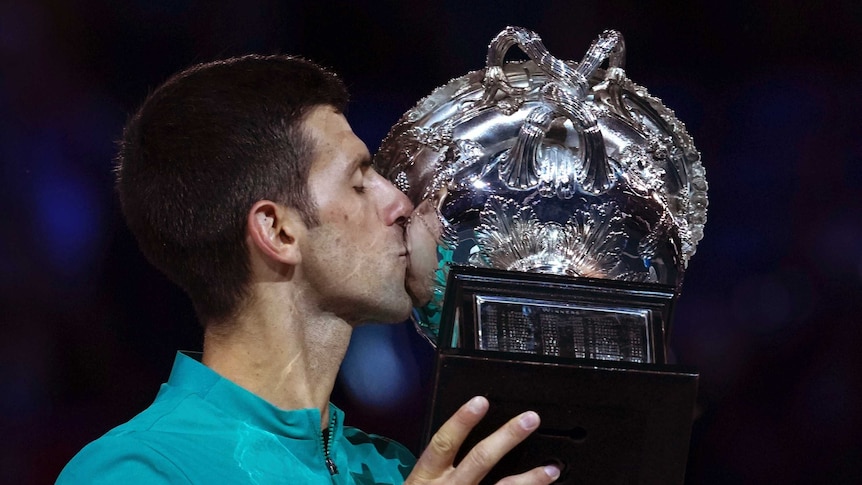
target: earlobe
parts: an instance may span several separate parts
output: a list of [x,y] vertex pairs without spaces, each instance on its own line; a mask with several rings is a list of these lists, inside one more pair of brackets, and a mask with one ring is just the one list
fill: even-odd
[[260,251],[270,259],[287,264],[296,265],[301,261],[296,237],[298,232],[302,228],[297,227],[293,211],[279,204],[266,200],[261,200],[254,204],[247,219],[247,233],[251,243]]

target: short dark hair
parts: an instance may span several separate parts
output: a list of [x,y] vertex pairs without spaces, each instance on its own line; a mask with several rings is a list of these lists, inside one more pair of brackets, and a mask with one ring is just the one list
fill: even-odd
[[117,188],[125,218],[147,259],[189,294],[202,325],[234,315],[248,296],[250,268],[245,232],[248,212],[257,200],[268,199],[297,209],[309,227],[317,224],[316,208],[308,195],[307,181],[315,144],[303,128],[303,121],[313,107],[328,105],[343,112],[349,99],[343,82],[334,74],[309,61],[295,57],[250,55],[193,66],[175,75],[151,93],[125,127],[116,161]]

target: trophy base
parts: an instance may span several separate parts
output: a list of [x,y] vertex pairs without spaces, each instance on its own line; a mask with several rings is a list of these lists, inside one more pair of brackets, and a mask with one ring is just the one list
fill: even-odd
[[475,395],[484,395],[490,402],[490,410],[462,446],[456,462],[477,443],[513,417],[526,410],[536,411],[541,417],[541,427],[503,458],[481,483],[494,483],[505,476],[521,473],[537,466],[554,463],[561,468],[561,477],[554,483],[578,485],[683,484],[697,389],[698,374],[679,366],[584,360],[574,363],[513,361],[502,353],[484,352],[482,357],[459,354],[456,349],[438,353],[430,421],[425,442],[464,403]]

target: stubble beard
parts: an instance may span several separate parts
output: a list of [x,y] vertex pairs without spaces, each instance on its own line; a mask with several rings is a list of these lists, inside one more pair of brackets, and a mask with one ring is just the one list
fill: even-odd
[[319,309],[332,313],[353,325],[369,322],[386,323],[396,323],[404,320],[409,316],[412,304],[406,281],[406,264],[397,256],[369,257],[369,253],[361,248],[345,249],[335,231],[320,226],[314,230],[319,232],[319,236],[313,239],[321,242],[303,256],[302,264],[310,287],[317,296]]

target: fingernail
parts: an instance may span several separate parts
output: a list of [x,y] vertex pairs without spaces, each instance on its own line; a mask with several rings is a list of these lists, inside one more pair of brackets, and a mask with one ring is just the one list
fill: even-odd
[[472,398],[468,403],[468,407],[471,412],[476,413],[480,413],[484,411],[486,402],[485,399],[479,396]]
[[539,423],[539,416],[535,412],[531,411],[527,411],[521,415],[519,422],[521,426],[524,430],[531,430],[537,427]]
[[557,467],[552,465],[548,465],[543,468],[546,475],[550,478],[554,480],[556,480],[560,475],[560,469]]

